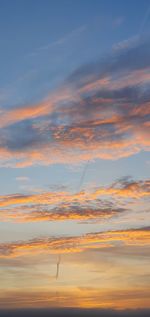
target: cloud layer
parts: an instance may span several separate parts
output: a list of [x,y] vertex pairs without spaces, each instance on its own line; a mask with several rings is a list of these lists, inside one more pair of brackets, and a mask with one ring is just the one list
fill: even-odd
[[96,233],[92,233],[81,236],[58,237],[54,237],[39,238],[27,241],[14,242],[8,243],[0,243],[0,257],[7,257],[11,258],[21,256],[28,254],[36,254],[47,253],[58,254],[82,252],[88,249],[97,249],[113,247],[119,243],[121,245],[142,246],[149,245],[150,241],[150,228],[144,228],[140,229],[132,229],[128,230],[112,231]]
[[124,178],[119,180],[118,180],[108,186],[99,187],[76,193],[72,193],[68,191],[49,192],[45,192],[34,194],[16,194],[0,196],[0,217],[1,221],[25,222],[42,221],[51,221],[74,220],[78,221],[111,218],[109,217],[117,216],[128,210],[128,204],[131,201],[139,200],[144,204],[150,196],[150,180],[136,181],[129,178]]
[[34,164],[49,164],[60,163],[71,164],[96,158],[113,159],[130,156],[143,150],[149,150],[149,136],[150,128],[149,124],[150,108],[150,61],[149,57],[150,53],[150,40],[148,36],[144,38],[138,38],[128,41],[127,45],[122,45],[107,56],[99,61],[84,66],[75,71],[64,83],[62,87],[51,93],[47,99],[36,104],[5,108],[1,107],[0,113],[1,117],[0,130],[1,135],[0,144],[0,155],[1,165],[22,167]]

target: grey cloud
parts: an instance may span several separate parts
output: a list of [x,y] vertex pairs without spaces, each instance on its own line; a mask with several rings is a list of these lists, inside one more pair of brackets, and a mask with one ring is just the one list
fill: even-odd
[[97,61],[81,67],[76,70],[69,76],[68,81],[74,84],[79,85],[83,85],[87,83],[91,82],[90,77],[91,76],[93,81],[93,76],[96,78],[102,78],[106,75],[110,74],[115,75],[120,72],[144,69],[150,66],[150,36],[145,36],[141,37],[134,38],[128,42],[130,44],[109,54]]
[[[10,124],[11,118],[6,118],[9,113],[9,110],[4,118],[9,125],[1,128],[0,149],[1,153],[8,151],[4,157],[6,163],[7,161],[7,155],[10,162],[17,157],[18,160],[23,159],[30,165],[39,160],[40,164],[59,162],[66,163],[98,158],[111,159],[115,159],[131,155],[142,150],[149,150],[149,144],[148,137],[149,133],[150,107],[150,39],[147,37],[132,42],[127,47],[120,49],[101,60],[92,64],[81,67],[70,76],[65,83],[62,90],[58,91],[54,99],[54,104],[50,97],[50,104],[37,104],[38,110],[36,113],[36,105],[31,105],[31,118],[30,115],[30,105],[27,106],[27,113],[28,121],[20,117]],[[87,88],[87,84],[95,85],[96,80],[104,79],[110,76],[107,84],[100,84],[95,88]],[[35,151],[40,154],[40,158],[35,159]],[[137,71],[142,71],[141,80],[140,79],[140,74],[133,73]],[[18,109],[14,108],[14,112],[18,114]],[[66,93],[65,88],[69,93],[69,98]],[[19,115],[23,113],[25,108],[23,108]]]

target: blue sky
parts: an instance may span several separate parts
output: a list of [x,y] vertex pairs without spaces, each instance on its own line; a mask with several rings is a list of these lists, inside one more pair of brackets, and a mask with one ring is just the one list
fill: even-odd
[[[92,61],[107,53],[118,43],[135,36],[140,32],[148,32],[149,24],[149,19],[145,19],[149,5],[148,1],[127,1],[125,4],[124,1],[62,1],[45,1],[41,7],[41,1],[1,1],[0,19],[1,45],[1,58],[0,63],[1,75],[0,79],[1,105],[7,107],[37,102],[46,96],[59,85],[77,68],[81,65]],[[39,168],[39,174],[35,168],[24,171],[18,171],[10,170],[9,185],[8,184],[7,173],[5,169],[1,171],[3,176],[2,189],[6,191],[18,189],[17,183],[12,181],[19,174],[31,174],[37,183],[37,176],[39,181],[44,185],[51,183],[56,183],[60,181],[59,176],[63,177],[65,182],[69,182],[70,172],[65,166],[65,172],[61,171],[61,167],[54,167]],[[118,178],[118,169],[122,177],[122,173],[130,174],[130,164],[123,161],[115,163],[111,163]],[[144,163],[149,159],[143,154],[144,162],[143,173],[147,174],[148,166]],[[82,169],[73,174],[73,183],[78,181],[79,175]],[[109,170],[109,165],[103,161],[98,166],[107,164]],[[141,164],[141,156],[136,162]],[[104,182],[107,178],[106,174],[102,178]],[[131,157],[131,164],[135,168],[133,163]],[[96,173],[94,176],[97,182]],[[6,187],[4,182],[6,179]]]
[[[1,1],[0,19],[1,41],[1,86],[4,90],[9,88],[17,90],[14,99],[18,97],[27,99],[29,101],[37,98],[37,90],[41,89],[38,96],[45,94],[45,85],[48,85],[47,89],[63,79],[70,72],[81,64],[99,57],[99,55],[109,51],[112,46],[123,40],[136,35],[139,31],[143,23],[149,3],[148,1],[127,1],[125,4],[124,1],[81,1],[62,1],[45,1],[41,9],[41,1]],[[144,27],[144,31],[148,29],[149,25],[148,20]],[[28,79],[32,81],[32,90],[28,83]]]
[[[1,296],[5,290],[10,300],[10,308],[15,297],[14,286],[22,296],[15,307],[22,307],[21,303],[26,295],[32,298],[37,297],[37,308],[41,302],[39,296],[52,292],[52,307],[58,301],[55,295],[58,287],[65,301],[61,304],[75,305],[93,307],[99,307],[99,295],[100,285],[97,275],[100,260],[102,267],[115,263],[107,278],[102,274],[104,292],[103,307],[108,308],[108,299],[115,294],[115,303],[110,303],[110,308],[137,308],[138,304],[133,293],[140,299],[140,308],[148,307],[147,275],[148,267],[148,232],[149,214],[148,209],[150,184],[149,179],[150,160],[149,153],[150,83],[150,4],[148,0],[127,1],[119,0],[64,0],[60,1],[44,0],[0,0],[0,31],[1,47],[0,70],[0,234],[0,259],[2,263],[1,275],[5,276],[0,292]],[[49,261],[53,265],[59,253],[63,254],[64,259],[62,280],[52,282],[51,286],[46,285],[45,278],[49,278]],[[78,303],[72,303],[67,292],[73,292]],[[84,288],[83,301],[78,302],[79,290]],[[41,274],[38,287],[33,270]],[[134,269],[134,265],[146,271],[144,276]],[[120,302],[118,292],[122,291],[124,295],[125,301]],[[6,307],[7,296],[0,303],[0,307]],[[123,262],[119,263],[119,254],[123,251]],[[133,292],[128,307],[126,303],[130,297],[131,288]],[[85,274],[81,274],[82,263],[85,267]],[[120,282],[124,275],[128,284]],[[20,280],[17,266],[23,273]],[[136,286],[138,282],[141,288],[139,294]],[[67,268],[71,278],[67,281]],[[127,268],[125,254],[130,264]],[[88,302],[86,296],[92,298],[92,302]],[[97,249],[101,251],[101,255],[97,255]],[[110,290],[107,286],[110,277]],[[42,308],[49,304],[42,303]],[[110,256],[110,264],[106,258]],[[94,292],[98,298],[96,303]],[[115,278],[118,284],[114,285]]]

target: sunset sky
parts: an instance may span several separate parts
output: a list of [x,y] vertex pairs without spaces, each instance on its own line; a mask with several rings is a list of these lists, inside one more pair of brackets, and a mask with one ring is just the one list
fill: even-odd
[[72,308],[141,309],[150,308],[150,271],[149,267],[150,255],[150,157],[149,153],[150,145],[150,0],[25,0],[0,0],[0,162],[0,309],[33,308]]

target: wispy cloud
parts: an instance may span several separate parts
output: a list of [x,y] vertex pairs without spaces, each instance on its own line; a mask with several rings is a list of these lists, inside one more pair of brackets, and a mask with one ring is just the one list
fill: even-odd
[[75,194],[68,191],[49,192],[45,192],[30,194],[16,194],[0,196],[0,217],[1,221],[25,222],[44,221],[53,221],[74,220],[78,221],[89,220],[96,220],[105,219],[118,216],[130,209],[128,207],[130,200],[141,200],[144,206],[144,201],[150,197],[150,184],[149,180],[140,181],[135,181],[129,178],[123,178],[108,186],[103,186],[84,191],[81,191]]
[[[27,315],[40,317],[48,315],[59,316],[68,316],[72,315],[76,316],[80,315],[90,317],[88,316],[101,317],[113,317],[114,315],[117,317],[138,317],[142,316],[147,317],[149,314],[149,289],[145,287],[138,289],[135,287],[130,288],[130,289],[122,287],[121,291],[113,288],[109,290],[103,290],[98,287],[68,287],[66,291],[63,287],[59,287],[59,293],[55,290],[50,289],[41,291],[40,289],[33,289],[27,292],[26,290],[9,290],[1,295],[1,308],[5,307],[5,312],[1,311],[9,317],[9,313],[6,309],[6,304],[8,309],[13,308],[17,308],[14,312],[17,317],[21,314],[23,317]],[[31,308],[19,310],[18,308],[26,308]],[[48,310],[50,307],[56,309]],[[48,309],[39,309],[44,307]],[[94,308],[94,310],[88,309],[90,308]]]
[[125,20],[126,19],[122,16],[120,16],[114,19],[112,24],[114,28],[120,27],[124,22]]
[[[28,222],[51,221],[65,221],[63,220],[70,221],[68,220],[82,221],[87,220],[85,221],[100,220],[104,220],[118,215],[126,209],[117,206],[103,207],[104,203],[102,204],[98,203],[94,203],[94,206],[86,204],[85,206],[78,206],[71,204],[61,205],[57,207],[53,208],[49,208],[49,206],[44,207],[37,205],[31,207],[27,206],[20,207],[20,208],[16,207],[9,209],[0,210],[0,217],[1,221],[24,222]],[[106,205],[110,205],[107,202]]]
[[34,55],[32,56],[39,54],[43,51],[46,51],[63,45],[75,38],[81,34],[86,31],[86,25],[83,25],[79,27],[66,34],[55,41],[49,43],[42,46],[41,46],[35,50],[35,51],[30,54],[30,55]]
[[27,182],[31,179],[29,177],[25,176],[20,176],[16,177],[16,180],[20,182]]
[[149,228],[143,228],[139,229],[134,229],[118,231],[112,231],[96,233],[92,233],[81,236],[59,237],[53,237],[39,238],[27,241],[23,241],[7,243],[0,243],[0,257],[16,257],[31,254],[51,253],[54,254],[81,252],[85,251],[87,249],[97,249],[115,247],[118,243],[131,246],[135,245],[139,246],[143,245],[149,245],[150,241],[150,233]]
[[75,202],[84,203],[88,201],[93,201],[94,197],[96,199],[103,195],[116,196],[116,197],[135,198],[148,197],[150,192],[150,184],[149,180],[140,181],[136,181],[126,178],[118,180],[109,186],[96,188],[95,190],[89,192],[82,191],[78,193],[73,194],[67,191],[57,192],[47,192],[35,194],[27,194],[29,195],[24,194],[0,195],[0,207],[4,207],[14,205],[28,203],[39,203],[44,204],[48,203],[48,205],[58,203]]

